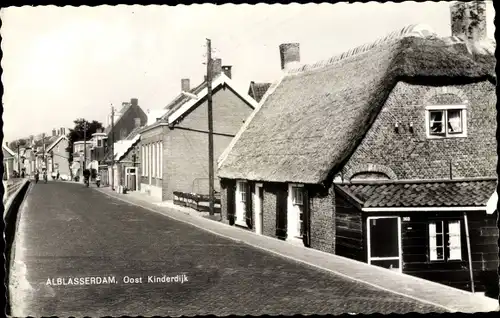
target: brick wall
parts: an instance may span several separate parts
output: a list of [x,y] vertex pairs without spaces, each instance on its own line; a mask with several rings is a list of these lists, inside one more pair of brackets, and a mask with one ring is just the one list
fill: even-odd
[[306,187],[309,192],[310,212],[311,247],[318,250],[331,253],[335,253],[335,202],[334,187],[330,187],[329,189],[324,189],[318,186]]
[[[203,132],[174,128],[165,132],[164,159],[163,200],[171,200],[173,191],[189,192],[194,191],[208,195],[208,132],[207,105],[205,100],[180,122],[177,127],[199,130]],[[215,133],[235,135],[252,111],[250,107],[229,89],[222,89],[214,92],[213,99],[213,128]],[[229,136],[214,135],[214,173],[216,173],[217,159],[229,144],[233,137]],[[220,191],[219,182],[215,182],[216,191]]]
[[285,187],[287,185],[283,184],[263,183],[264,190],[263,211],[263,229],[262,233],[267,236],[276,237],[276,222],[277,200],[277,191],[280,186]]
[[[146,113],[142,110],[140,106],[131,106],[119,120],[114,122],[114,140],[115,142],[119,140],[123,139],[135,128],[135,118],[141,118],[141,126],[147,124],[147,117]],[[110,143],[112,139],[111,136],[111,132],[109,132],[107,138]],[[124,133],[125,137],[121,137]]]
[[[372,172],[377,172],[381,170],[389,174],[393,173],[397,179],[446,179],[450,177],[450,159],[452,163],[452,176],[457,178],[495,176],[497,160],[495,130],[496,132],[496,103],[495,88],[490,82],[442,87],[433,87],[409,84],[400,82],[396,86],[387,101],[385,106],[378,116],[365,138],[350,159],[343,170],[344,175],[348,176],[358,172],[363,172],[367,166],[375,167]],[[467,138],[430,139],[426,138],[425,106],[440,104],[461,104],[468,100],[467,113]],[[394,131],[396,120],[399,125],[399,132]],[[413,132],[410,131],[409,123],[413,123]]]
[[[137,146],[138,148],[138,153],[137,162],[139,162],[137,165],[140,184],[150,184],[149,180],[149,176],[143,176],[142,165],[142,154],[143,146],[158,142],[163,142],[163,152],[165,152],[164,132],[166,128],[165,126],[159,126],[152,129],[145,131],[141,134],[141,139]],[[162,187],[162,178],[151,177],[151,186]],[[165,176],[166,165],[164,161],[163,166],[163,176]],[[151,158],[149,161],[149,174],[151,174],[151,165],[152,163]],[[164,160],[164,154],[160,157]]]

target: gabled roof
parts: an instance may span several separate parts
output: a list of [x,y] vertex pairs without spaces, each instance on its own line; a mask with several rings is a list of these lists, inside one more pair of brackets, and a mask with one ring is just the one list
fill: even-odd
[[[177,104],[169,110],[163,118],[167,120],[167,123],[172,123],[174,122],[190,110],[198,105],[207,96],[208,92],[208,88],[206,82],[205,82],[198,86],[194,93],[197,97],[197,99],[193,99],[189,98],[186,100]],[[213,80],[212,85],[212,90],[215,90],[220,87],[224,85],[228,87],[235,93],[243,100],[248,103],[249,106],[254,109],[258,104],[253,98],[237,89],[233,81],[222,72],[218,77]]]
[[14,156],[17,154],[4,143],[2,145],[3,149],[11,155]]
[[218,177],[223,178],[276,182],[294,182],[316,184],[327,180],[338,169],[357,147],[380,111],[390,93],[398,81],[436,85],[464,84],[489,80],[495,83],[495,57],[490,50],[484,54],[470,54],[468,44],[455,37],[439,38],[429,30],[420,26],[409,26],[371,44],[355,48],[343,54],[313,65],[306,65],[285,74],[269,90],[260,102],[259,109],[253,112],[219,160]]
[[271,83],[256,83],[252,81],[249,88],[248,95],[258,102],[260,102],[260,101],[271,85]]
[[485,207],[488,201],[496,189],[497,181],[493,179],[487,179],[483,180],[448,180],[413,182],[358,182],[350,184],[337,184],[335,187],[349,197],[354,200],[359,204],[358,208],[384,208],[389,207],[393,208],[402,207]]
[[122,160],[124,156],[125,157],[132,147],[136,145],[140,140],[141,135],[140,134],[136,134],[132,139],[128,139],[119,141],[120,142],[115,143],[114,149],[115,155],[115,160],[118,161]]
[[68,141],[70,140],[64,135],[60,135],[62,136],[59,136],[56,140],[52,142],[52,144],[46,148],[46,152],[50,151],[53,148],[61,141],[64,139]]

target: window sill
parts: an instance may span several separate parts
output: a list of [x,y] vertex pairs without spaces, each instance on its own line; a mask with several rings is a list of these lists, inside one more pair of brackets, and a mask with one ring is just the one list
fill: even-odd
[[439,136],[427,135],[427,139],[433,140],[450,139],[456,139],[467,138],[467,135],[459,135],[443,136]]

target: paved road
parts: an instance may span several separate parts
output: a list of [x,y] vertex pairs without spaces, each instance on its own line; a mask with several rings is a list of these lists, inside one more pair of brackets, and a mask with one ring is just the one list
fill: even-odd
[[[297,263],[209,233],[192,226],[111,198],[101,193],[78,184],[49,182],[35,185],[31,190],[21,212],[15,250],[16,265],[13,269],[12,286],[17,286],[12,295],[13,314],[20,316],[76,316],[165,315],[172,316],[206,314],[225,315],[234,314],[241,315],[316,314],[355,312],[359,313],[422,312],[443,311],[437,308]],[[96,285],[47,285],[47,280],[61,278],[90,277],[114,277],[117,283]],[[183,283],[147,283],[147,276],[178,275],[186,275],[188,281]],[[142,278],[141,284],[127,284],[122,280],[126,277]]]

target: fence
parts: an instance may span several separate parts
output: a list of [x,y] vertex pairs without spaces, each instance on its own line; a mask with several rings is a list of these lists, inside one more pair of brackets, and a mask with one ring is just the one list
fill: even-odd
[[4,181],[3,182],[4,187],[3,204],[5,205],[6,202],[11,198],[13,194],[15,194],[24,183],[26,179],[22,178],[14,178],[16,179],[11,179]]
[[[174,198],[174,204],[191,208],[196,210],[200,212],[210,212],[209,204],[210,200],[209,195],[205,195],[193,193],[187,193],[176,191],[173,192]],[[221,204],[220,193],[215,193],[214,212],[219,214],[221,210]]]

